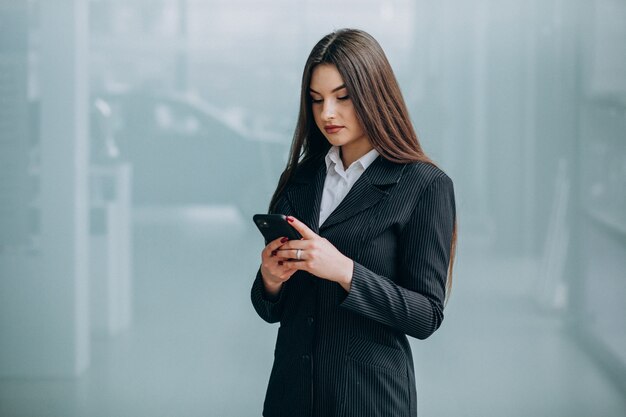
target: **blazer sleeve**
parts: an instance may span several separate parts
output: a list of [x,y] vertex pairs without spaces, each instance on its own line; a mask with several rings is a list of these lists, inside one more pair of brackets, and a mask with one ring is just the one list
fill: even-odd
[[418,339],[425,339],[438,329],[443,319],[445,292],[455,214],[455,206],[453,184],[449,177],[444,175],[433,180],[421,194],[408,222],[401,231],[397,248],[398,272],[396,281],[377,274],[355,261],[350,291],[341,303],[342,307],[372,319]]
[[260,269],[259,268],[251,290],[251,299],[253,306],[260,317],[268,323],[274,323],[281,320],[284,307],[287,282],[283,283],[278,295],[274,298],[270,297],[265,290]]

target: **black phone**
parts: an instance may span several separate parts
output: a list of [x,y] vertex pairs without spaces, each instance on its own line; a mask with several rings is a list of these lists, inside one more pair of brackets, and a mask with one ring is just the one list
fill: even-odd
[[302,237],[298,231],[289,224],[285,215],[279,214],[257,214],[252,217],[254,222],[264,237],[266,245],[272,241],[281,237],[286,237],[290,240],[298,240]]

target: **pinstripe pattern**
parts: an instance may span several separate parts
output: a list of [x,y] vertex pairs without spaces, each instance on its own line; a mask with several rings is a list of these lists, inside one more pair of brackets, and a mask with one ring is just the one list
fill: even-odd
[[439,327],[443,319],[443,300],[455,210],[453,183],[440,169],[424,163],[396,164],[379,157],[363,174],[340,204],[322,225],[318,227],[320,201],[325,175],[324,160],[314,161],[300,168],[278,201],[276,211],[299,218],[355,262],[351,291],[347,293],[336,283],[315,278],[300,270],[285,284],[276,300],[265,298],[260,272],[254,281],[251,292],[252,303],[261,318],[271,323],[280,321],[272,370],[264,404],[264,416],[416,416],[417,412],[415,380],[412,355],[406,335],[424,340]]

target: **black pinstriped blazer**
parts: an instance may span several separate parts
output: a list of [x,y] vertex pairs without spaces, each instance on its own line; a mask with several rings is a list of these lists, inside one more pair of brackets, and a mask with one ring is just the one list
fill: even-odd
[[252,302],[259,316],[269,323],[280,322],[273,363],[262,414],[269,417],[328,416],[356,417],[383,416],[417,416],[416,392],[413,359],[407,335],[424,340],[439,327],[443,319],[443,305],[455,210],[453,183],[439,168],[423,163],[395,164],[379,156],[366,170],[322,226],[318,227],[320,205],[326,170],[323,158],[300,166],[278,201],[275,212],[297,217],[354,261],[354,272],[349,294],[336,283],[314,277],[303,271],[296,272],[283,286],[276,300],[270,299],[265,293],[259,269],[251,291]]

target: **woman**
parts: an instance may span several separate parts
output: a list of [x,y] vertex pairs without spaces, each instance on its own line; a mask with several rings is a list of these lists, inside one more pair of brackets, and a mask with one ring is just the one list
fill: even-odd
[[302,81],[300,110],[289,159],[270,204],[270,212],[285,214],[303,239],[288,241],[284,238],[269,243],[262,252],[262,263],[251,290],[252,303],[260,316],[269,323],[280,322],[275,351],[275,357],[264,404],[264,416],[415,416],[417,411],[414,369],[408,335],[424,340],[441,325],[445,296],[450,287],[456,237],[455,203],[452,181],[425,156],[412,126],[394,74],[379,44],[364,31],[345,29],[328,34],[315,45],[306,63]]

